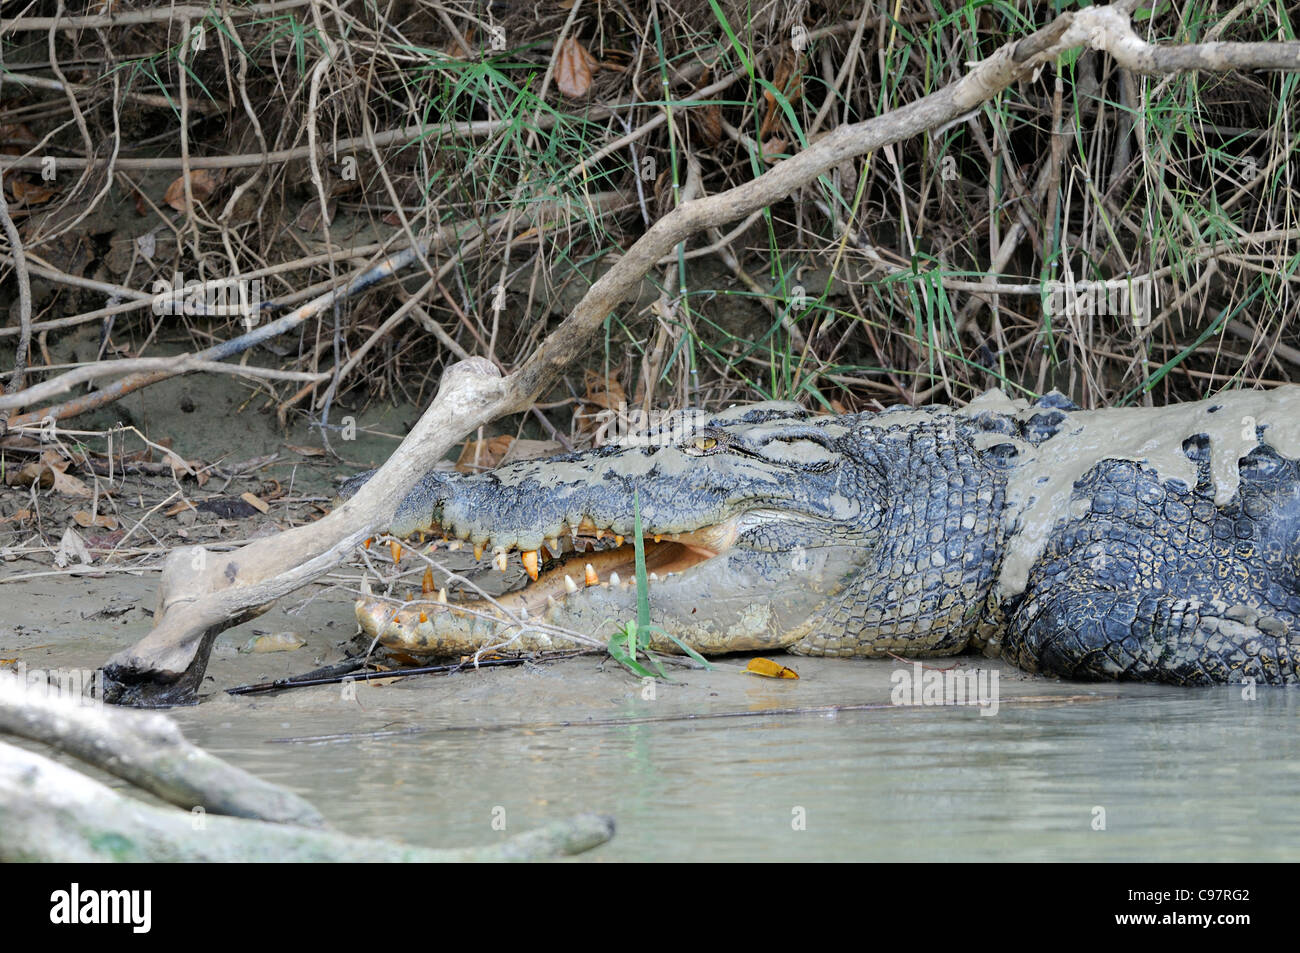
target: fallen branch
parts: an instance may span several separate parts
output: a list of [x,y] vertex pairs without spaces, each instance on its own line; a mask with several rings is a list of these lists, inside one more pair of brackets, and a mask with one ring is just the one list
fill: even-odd
[[[655,223],[591,288],[527,362],[503,380],[494,366],[480,358],[449,367],[436,398],[394,454],[356,495],[318,522],[254,541],[235,553],[216,557],[195,546],[172,551],[164,569],[156,627],[139,644],[111,658],[104,668],[118,700],[144,704],[187,699],[201,677],[212,641],[220,631],[254,616],[275,601],[339,565],[362,540],[382,532],[414,483],[466,434],[500,416],[524,411],[588,345],[590,338],[666,253],[692,234],[740,219],[810,184],[838,164],[956,120],[1071,48],[1086,46],[1106,50],[1130,68],[1174,71],[1190,68],[1223,69],[1245,66],[1258,44],[1216,43],[1169,49],[1150,46],[1136,37],[1126,19],[1138,0],[1122,0],[1111,7],[1092,7],[1062,15],[1029,37],[1005,45],[957,81],[917,101],[861,123],[842,126],[754,180],[727,191],[685,203]],[[1263,65],[1271,69],[1292,62],[1300,68],[1300,43],[1271,44]]]
[[611,818],[595,815],[582,815],[510,838],[497,845],[455,849],[424,848],[301,827],[232,817],[204,816],[144,804],[35,753],[0,743],[0,862],[452,862],[527,861],[580,853],[608,841],[615,828]]
[[153,793],[159,798],[188,810],[200,805],[208,813],[320,828],[325,822],[317,809],[296,794],[250,774],[190,744],[173,721],[160,713],[144,713],[95,706],[91,698],[76,700],[49,693],[44,686],[30,686],[15,674],[0,672],[0,731],[49,745]]

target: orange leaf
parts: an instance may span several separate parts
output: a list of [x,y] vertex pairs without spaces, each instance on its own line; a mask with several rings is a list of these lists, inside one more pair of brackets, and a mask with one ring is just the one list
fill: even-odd
[[591,404],[603,409],[616,411],[627,403],[626,391],[613,375],[605,376],[595,371],[589,369],[586,373],[586,394],[583,399],[585,403]]
[[463,447],[456,465],[457,471],[470,473],[496,466],[502,461],[515,439],[508,435],[499,435],[482,440],[467,441]]
[[557,51],[554,76],[558,88],[565,95],[571,98],[582,98],[589,94],[593,74],[599,65],[595,59],[575,38],[568,38]]
[[116,519],[110,515],[100,514],[93,516],[85,510],[78,510],[73,514],[73,518],[77,525],[83,528],[98,527],[111,530],[116,529],[118,524]]
[[765,658],[751,658],[746,668],[747,672],[763,677],[789,679],[796,679],[800,678],[793,670]]
[[46,202],[58,194],[58,190],[53,188],[31,183],[19,178],[15,178],[8,181],[17,205],[38,205]]
[[246,492],[241,494],[240,498],[263,514],[269,512],[270,506],[254,494],[250,492]]
[[[215,190],[220,180],[216,170],[199,169],[191,172],[189,178],[191,192],[195,202],[200,202],[208,198]],[[182,175],[174,180],[165,192],[163,201],[177,211],[185,211],[185,177]]]

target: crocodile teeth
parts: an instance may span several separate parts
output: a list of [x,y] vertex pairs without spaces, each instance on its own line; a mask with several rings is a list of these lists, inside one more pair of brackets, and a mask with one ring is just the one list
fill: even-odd
[[460,550],[462,546],[461,540],[451,540],[448,544],[448,552],[456,552]]
[[421,623],[428,623],[428,618],[425,612],[422,609],[419,614],[418,621]]
[[603,540],[605,530],[597,528],[595,532],[595,537],[597,541]]
[[552,557],[558,557],[562,551],[560,541],[556,538],[552,537],[545,540],[545,545]]
[[564,578],[565,582],[564,583],[567,593],[573,593],[578,591],[578,587],[571,577],[566,574]]
[[402,553],[402,548],[400,544],[393,540],[389,545],[393,561],[395,565],[400,564]]
[[547,602],[548,608],[553,609],[558,606],[558,602],[553,595],[547,594]]
[[617,572],[612,571],[609,576],[609,583],[610,587],[616,587],[620,585],[621,579]]
[[475,560],[478,561],[482,559],[485,544],[479,543],[474,545],[473,551]]
[[521,552],[521,560],[525,569],[531,580],[537,581],[538,575],[539,553],[535,550]]
[[521,603],[520,605],[519,612],[521,619],[528,619],[529,616],[528,611],[526,604]]
[[448,598],[447,590],[445,587],[438,590],[437,601],[442,604],[447,604]]
[[372,590],[369,579],[368,577],[363,577],[361,581],[361,590],[363,595],[368,596],[372,595]]
[[433,592],[435,588],[433,576],[431,568],[426,568],[422,578],[421,588],[423,595],[427,595]]
[[367,550],[369,549],[375,538],[371,537],[363,541],[363,548]]
[[649,579],[653,581],[659,581],[660,579],[657,573],[651,572],[649,575]]
[[615,542],[617,547],[622,547],[624,543],[624,536],[615,534]]
[[599,584],[599,578],[591,563],[587,563],[585,566],[585,584],[588,586],[594,586]]
[[507,554],[504,548],[496,551],[494,558],[495,567],[502,572],[506,571],[508,563]]
[[656,544],[660,543],[662,538],[660,534],[654,534],[653,539]]

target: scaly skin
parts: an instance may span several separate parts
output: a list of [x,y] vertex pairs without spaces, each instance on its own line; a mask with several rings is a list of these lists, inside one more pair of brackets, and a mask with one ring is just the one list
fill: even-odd
[[[1177,452],[1192,486],[1142,459],[1111,459],[1104,447],[1038,524],[1029,520],[1020,497],[1071,461],[1051,454],[1084,431],[1074,421],[1118,421],[1141,411],[1079,412],[1057,394],[1029,407],[955,411],[942,407],[820,418],[790,405],[766,404],[727,412],[662,446],[615,447],[504,466],[485,474],[430,473],[400,507],[391,531],[403,537],[427,530],[482,547],[490,560],[516,549],[540,580],[501,600],[507,616],[487,602],[395,604],[374,598],[358,602],[357,616],[365,632],[408,654],[455,656],[494,646],[524,652],[575,646],[557,628],[605,637],[637,611],[629,545],[592,554],[561,553],[556,537],[633,534],[633,495],[638,494],[652,577],[648,589],[653,621],[703,654],[782,648],[804,655],[947,655],[973,648],[1000,655],[1029,671],[1083,679],[1130,679],[1201,685],[1244,680],[1283,684],[1300,678],[1300,464],[1270,446],[1270,437],[1295,456],[1294,435],[1248,415],[1230,499],[1214,500],[1224,473],[1210,467],[1217,446],[1208,437],[1169,432],[1156,449]],[[1257,394],[1187,411],[1225,420]],[[1289,415],[1299,392],[1279,390],[1272,404]],[[1029,568],[1024,587],[1014,583],[1016,557]],[[673,642],[657,637],[654,648],[675,652]],[[364,474],[345,485],[345,497],[367,478]],[[584,580],[588,560],[599,582]]]

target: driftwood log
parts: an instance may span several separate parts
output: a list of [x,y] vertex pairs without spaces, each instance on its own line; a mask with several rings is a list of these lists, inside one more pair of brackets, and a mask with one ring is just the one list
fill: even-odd
[[457,849],[431,849],[348,835],[328,830],[319,811],[298,795],[254,776],[188,743],[174,722],[161,713],[132,712],[106,707],[89,697],[64,695],[45,683],[0,672],[0,731],[44,743],[126,780],[182,809],[158,807],[126,795],[37,753],[0,742],[0,862],[179,861],[253,862],[458,861],[534,860],[582,852],[607,841],[613,835],[614,821],[604,816],[582,815],[518,835],[495,845]]
[[548,825],[490,846],[453,849],[432,849],[363,838],[323,830],[238,818],[204,815],[148,805],[35,753],[0,742],[0,862],[466,862],[535,860],[579,853],[605,842],[613,835],[613,822],[605,816],[585,815]]
[[590,289],[529,360],[505,378],[485,360],[464,361],[449,368],[434,401],[390,459],[356,495],[319,522],[253,541],[234,553],[215,555],[193,546],[172,551],[165,564],[155,628],[135,646],[111,658],[104,667],[114,700],[142,706],[190,701],[204,671],[212,642],[221,631],[248,619],[343,562],[360,542],[381,532],[413,484],[467,434],[498,417],[524,411],[585,348],[590,338],[657,262],[692,234],[742,218],[807,186],[836,165],[957,120],[1069,50],[1085,47],[1108,53],[1124,67],[1137,72],[1219,71],[1245,68],[1300,70],[1300,42],[1241,43],[1217,42],[1166,47],[1146,43],[1134,31],[1129,20],[1140,0],[1121,1],[1065,13],[1028,37],[1008,43],[955,82],[915,102],[863,122],[842,126],[752,181],[727,191],[686,202],[656,222]]
[[0,731],[49,745],[146,790],[165,801],[188,810],[201,806],[205,812],[310,827],[324,827],[324,820],[315,807],[291,792],[262,780],[190,744],[173,721],[160,713],[133,712],[94,704],[94,699],[72,700],[50,691],[46,685],[29,685],[17,675],[0,672]]

